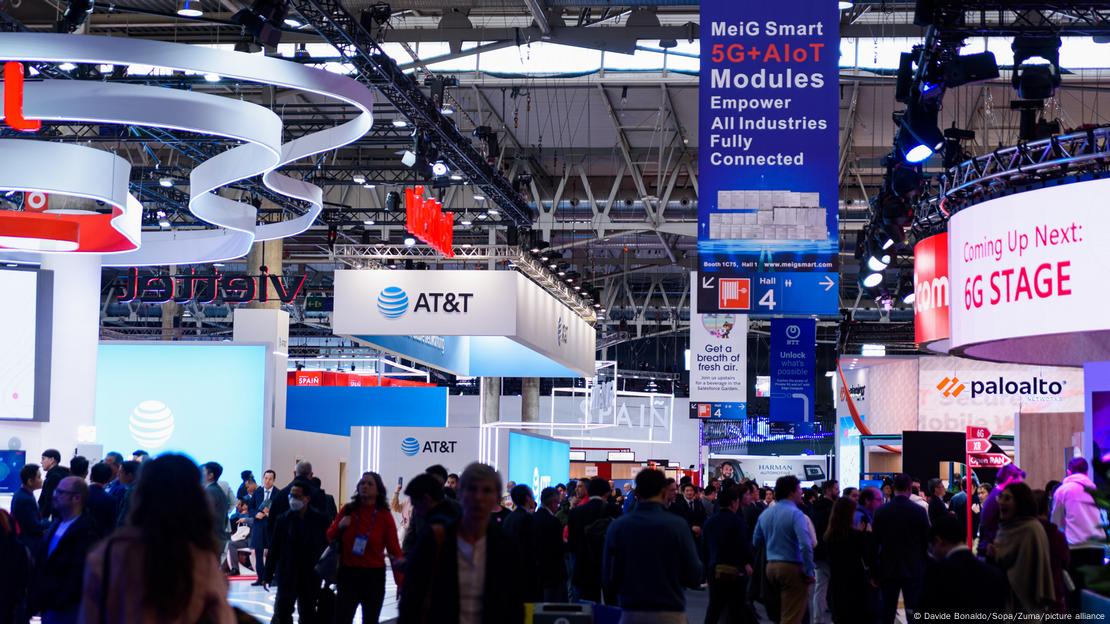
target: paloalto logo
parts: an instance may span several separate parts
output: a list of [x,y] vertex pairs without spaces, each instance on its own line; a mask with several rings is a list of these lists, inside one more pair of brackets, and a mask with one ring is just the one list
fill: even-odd
[[[1062,394],[1065,382],[1048,380],[1035,376],[1026,379],[1016,380],[1000,376],[996,379],[980,379],[970,380],[970,395],[972,399],[985,395],[992,396],[1008,396],[1039,397],[1052,399]],[[947,398],[956,398],[968,388],[957,376],[945,377],[935,386]]]

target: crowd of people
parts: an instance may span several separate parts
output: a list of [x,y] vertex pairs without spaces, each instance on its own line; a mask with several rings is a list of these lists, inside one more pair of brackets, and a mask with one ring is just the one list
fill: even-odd
[[[493,467],[473,462],[459,476],[434,465],[388,494],[379,474],[363,473],[350,500],[339,507],[314,476],[310,462],[298,462],[288,483],[279,489],[275,471],[264,471],[261,485],[248,470],[233,494],[218,463],[197,464],[185,455],[109,454],[93,465],[77,456],[65,467],[58,451],[47,450],[40,463],[24,466],[9,515],[0,511],[0,624],[25,623],[38,614],[44,624],[131,622],[236,622],[241,615],[228,604],[228,577],[252,566],[259,587],[276,589],[273,623],[307,623],[352,622],[359,607],[363,623],[379,621],[390,573],[399,592],[399,620],[402,624],[524,622],[525,603],[583,601],[618,607],[624,623],[685,623],[687,590],[709,590],[705,622],[756,623],[764,616],[778,623],[891,624],[900,606],[911,616],[930,613],[1063,613],[1074,610],[1083,567],[1103,563],[1105,530],[1092,498],[1087,462],[1075,458],[1064,481],[1033,491],[1015,465],[998,471],[998,485],[953,483],[929,480],[924,488],[908,475],[896,475],[880,487],[841,488],[831,479],[811,490],[789,475],[768,489],[748,480],[712,479],[702,488],[688,477],[678,481],[648,467],[622,488],[597,477],[533,491],[528,485],[505,483]],[[969,515],[978,548],[974,553],[965,542]]]

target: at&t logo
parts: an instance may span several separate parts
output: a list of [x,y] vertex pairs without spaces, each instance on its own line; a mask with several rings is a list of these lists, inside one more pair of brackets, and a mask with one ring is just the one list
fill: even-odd
[[413,437],[406,437],[401,444],[401,451],[407,456],[411,457],[416,455],[420,452],[421,446],[418,440]]
[[457,440],[427,440],[422,445],[419,440],[414,437],[407,437],[402,440],[401,447],[402,452],[407,456],[412,457],[420,453],[435,454],[441,454],[454,453],[457,444]]
[[382,290],[379,294],[377,300],[377,306],[381,314],[388,319],[396,319],[401,317],[408,311],[409,299],[407,293],[399,287],[391,286]]

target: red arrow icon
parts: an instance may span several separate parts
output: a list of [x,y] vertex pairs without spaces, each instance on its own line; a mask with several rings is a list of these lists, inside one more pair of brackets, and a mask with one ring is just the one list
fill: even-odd
[[985,454],[971,455],[968,456],[970,468],[1000,468],[1008,464],[1012,463],[1012,459],[1004,453],[983,453]]
[[977,454],[990,452],[991,442],[986,439],[968,439],[966,442],[966,452],[969,454]]

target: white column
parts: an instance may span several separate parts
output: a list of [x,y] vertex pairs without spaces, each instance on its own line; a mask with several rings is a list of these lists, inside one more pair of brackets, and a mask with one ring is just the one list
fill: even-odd
[[268,420],[264,425],[263,459],[266,464],[262,469],[275,468],[279,482],[292,474],[293,466],[288,462],[276,463],[274,431],[285,429],[286,377],[288,354],[289,314],[281,309],[258,309],[238,308],[233,311],[233,340],[237,343],[262,343],[267,345],[270,355],[270,365],[267,371],[266,388],[268,409],[265,416]]
[[100,256],[80,254],[46,254],[40,268],[53,272],[53,301],[50,410],[49,422],[42,425],[38,449],[27,445],[28,461],[38,462],[40,452],[47,448],[58,448],[66,465],[73,454],[78,441],[79,427],[93,427],[96,401],[96,370],[99,336],[101,261]]

